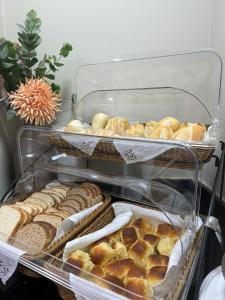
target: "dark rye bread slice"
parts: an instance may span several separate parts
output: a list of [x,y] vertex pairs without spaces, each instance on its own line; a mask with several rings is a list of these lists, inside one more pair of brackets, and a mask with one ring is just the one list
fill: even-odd
[[71,200],[79,198],[83,199],[84,204],[87,208],[91,206],[92,206],[92,195],[88,189],[86,188],[79,187],[75,187],[71,189],[67,194],[66,200]]
[[38,221],[42,221],[50,224],[56,228],[58,228],[62,222],[63,220],[63,218],[59,216],[48,214],[42,214],[35,216],[33,220],[34,222]]
[[72,200],[67,200],[62,203],[63,207],[64,205],[69,206],[70,206],[74,208],[79,211],[84,209],[84,206],[82,200],[78,199],[74,199]]
[[36,255],[40,254],[43,249],[49,245],[54,238],[56,233],[56,229],[51,225],[47,223],[43,222],[32,222],[32,223],[24,225],[21,229],[19,229],[15,236],[15,239],[12,245],[22,250],[31,255]]
[[103,197],[102,196],[102,192],[99,186],[93,183],[87,182],[85,182],[80,185],[83,187],[87,187],[92,189],[94,193],[94,196],[92,200],[92,205],[94,205],[102,201]]
[[71,215],[78,213],[79,211],[74,208],[70,206],[64,205],[62,205],[57,208],[61,211],[64,211],[69,213]]

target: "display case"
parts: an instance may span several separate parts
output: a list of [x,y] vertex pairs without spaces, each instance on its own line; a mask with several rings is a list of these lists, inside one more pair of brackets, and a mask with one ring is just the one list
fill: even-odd
[[[219,57],[209,50],[199,52],[140,59],[122,60],[107,63],[84,66],[78,70],[76,80],[77,90],[75,112],[75,126],[64,124],[51,128],[23,127],[18,137],[18,143],[21,177],[16,186],[14,197],[3,203],[0,209],[0,253],[1,261],[7,271],[0,276],[6,280],[17,266],[18,261],[20,270],[27,273],[27,268],[52,280],[59,285],[59,290],[64,299],[84,299],[159,299],[170,300],[185,299],[195,268],[195,264],[201,248],[204,218],[199,216],[199,199],[201,184],[201,164],[210,160],[218,139],[220,94],[220,86],[222,67]],[[124,130],[115,132],[111,129],[99,128],[91,128],[93,116],[97,113],[104,113],[109,118],[125,118],[126,127],[138,123],[144,131],[149,121],[158,123],[159,119],[169,116],[177,121],[180,127],[192,123],[204,129],[204,135],[201,140],[185,141],[168,138],[154,138],[143,135],[128,135]]]
[[[40,251],[39,244],[31,244],[30,239],[16,232],[12,233],[13,237],[7,237],[3,229],[0,251],[2,260],[7,264],[10,251],[14,252],[14,247],[24,251],[18,258],[20,264],[34,271],[51,279],[65,288],[73,290],[78,295],[91,300],[94,287],[96,295],[95,299],[149,299],[153,298],[177,299],[184,287],[183,279],[190,273],[193,261],[198,252],[203,221],[198,217],[199,201],[199,162],[189,146],[174,143],[173,146],[187,153],[192,159],[192,168],[186,170],[172,166],[177,164],[175,158],[166,165],[160,166],[154,163],[158,156],[148,159],[148,176],[144,177],[135,175],[137,171],[125,174],[120,162],[114,164],[114,168],[105,167],[106,161],[99,159],[98,164],[91,157],[83,159],[83,167],[77,167],[77,162],[70,154],[61,153],[49,142],[49,138],[55,133],[51,130],[32,127],[26,127],[21,130],[18,141],[22,175],[16,187],[16,198],[10,199],[0,208],[8,206],[20,209],[27,205],[36,205],[37,201],[26,201],[36,196],[41,202],[46,201],[47,207],[42,214],[47,215],[45,221],[49,222],[51,212],[61,208],[62,202],[49,204],[48,198],[42,195],[53,188],[67,187],[67,193],[71,190],[82,186],[83,182],[89,182],[97,184],[104,196],[103,203],[90,213],[85,214],[86,208],[80,208],[79,212],[73,213],[73,222],[75,216],[80,213],[85,215],[78,223],[67,223],[66,227],[58,226],[57,235],[61,229],[63,233],[48,244]],[[82,250],[98,240],[113,233],[130,227],[134,228],[133,222],[141,219],[149,221],[154,231],[145,234],[154,236],[167,245],[162,247],[172,247],[167,254],[154,245],[147,255],[158,255],[160,250],[162,255],[170,257],[166,268],[164,265],[165,279],[159,284],[155,284],[144,275],[137,279],[140,284],[144,285],[144,292],[134,288],[127,283],[132,283],[132,276],[129,280],[122,277],[116,282],[111,282],[110,272],[103,278],[81,268],[68,261],[70,254],[77,250]],[[165,232],[160,235],[159,224],[166,224],[176,237],[173,243]],[[133,260],[129,246],[120,259]],[[35,214],[23,226],[31,225],[41,221],[36,221],[37,215]],[[147,246],[146,237],[139,233],[136,242],[142,241]],[[158,142],[151,141],[151,148],[158,147]],[[140,163],[133,162],[132,167],[136,168],[140,167]],[[160,147],[166,147],[168,143],[160,141]],[[70,194],[69,200],[65,197],[63,203],[72,199]],[[138,145],[143,142],[137,141]],[[123,244],[121,239],[118,243]],[[66,219],[61,224],[65,224]]]

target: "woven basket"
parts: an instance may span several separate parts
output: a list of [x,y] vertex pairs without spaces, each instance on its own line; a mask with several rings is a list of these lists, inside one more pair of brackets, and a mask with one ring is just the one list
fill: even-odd
[[[165,164],[174,160],[178,166],[185,163],[185,165],[189,164],[193,164],[193,158],[191,153],[182,148],[172,148],[157,157],[157,159],[154,159],[154,163],[157,164],[161,162]],[[100,141],[96,146],[94,151],[91,157],[93,159],[110,160],[122,162],[124,161],[120,154],[116,149],[112,141]],[[59,135],[53,135],[48,138],[50,144],[55,146],[60,153],[65,153],[68,155],[84,158],[90,158],[89,155],[74,147],[66,141]],[[214,153],[215,147],[211,145],[191,145],[191,149],[195,154],[199,161],[205,163],[209,161]]]
[[[54,241],[44,249],[42,254],[35,256],[31,256],[27,254],[22,255],[24,258],[33,261],[31,260],[43,259],[45,256],[45,254],[49,254],[54,255],[61,249],[62,249],[67,242],[73,239],[78,236],[80,236],[80,233],[84,231],[94,220],[98,220],[99,215],[101,215],[106,209],[109,205],[111,201],[111,199],[109,195],[104,194],[103,203],[103,204],[96,209],[89,215],[85,217],[74,227],[73,227],[66,232],[63,236],[56,241]],[[21,265],[18,268],[19,271],[25,275],[35,278],[41,277],[40,276],[40,275],[33,271]],[[18,201],[18,199],[13,201]],[[20,200],[22,201],[21,197]]]
[[[197,253],[202,237],[203,229],[201,228],[195,238],[189,251],[185,261],[182,267],[182,273],[179,279],[179,281],[174,283],[173,292],[164,300],[178,300],[181,293],[184,287],[189,273]],[[95,220],[92,224],[83,231],[80,236],[86,235],[95,231],[102,228],[111,222],[115,217],[114,211],[111,205],[110,205],[105,212],[103,212],[99,218],[99,220]],[[76,300],[74,293],[70,290],[62,286],[57,284],[57,288],[60,295],[62,299],[67,300]],[[62,258],[63,253],[64,249],[61,249],[58,253],[54,254],[59,258]]]

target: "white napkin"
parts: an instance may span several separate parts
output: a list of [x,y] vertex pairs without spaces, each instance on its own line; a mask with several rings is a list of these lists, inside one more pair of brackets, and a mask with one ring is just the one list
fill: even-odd
[[162,146],[162,144],[158,144],[150,142],[122,140],[117,139],[113,141],[114,145],[116,149],[120,154],[123,157],[124,161],[128,164],[147,161],[156,157],[163,153],[172,148],[174,148],[174,145],[169,145]]
[[16,269],[18,265],[19,260],[22,255],[27,253],[10,245],[2,241],[0,241],[0,279],[2,280],[3,284],[6,284],[7,280],[12,276]]
[[60,226],[57,230],[56,237],[55,235],[54,241],[58,240],[61,236],[62,236],[71,228],[76,225],[85,217],[89,215],[95,210],[103,204],[103,202],[101,202],[95,205],[90,208],[84,210],[71,216],[63,221]]

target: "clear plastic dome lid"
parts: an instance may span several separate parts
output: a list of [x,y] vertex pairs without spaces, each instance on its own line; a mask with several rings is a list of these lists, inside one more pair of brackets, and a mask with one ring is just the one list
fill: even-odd
[[[142,58],[128,59],[116,59],[113,61],[81,66],[76,73],[76,90],[78,103],[83,97],[92,92],[102,90],[110,90],[114,99],[115,95],[114,90],[132,90],[143,89],[142,93],[146,94],[144,89],[153,89],[150,93],[152,98],[154,97],[153,104],[158,96],[160,105],[168,106],[177,104],[181,106],[181,111],[184,104],[183,114],[180,112],[182,118],[185,112],[189,118],[188,110],[195,114],[199,121],[207,123],[219,117],[221,83],[222,73],[222,61],[219,55],[212,50],[206,50],[184,53],[171,54],[159,56]],[[93,93],[90,97],[96,97]],[[186,105],[190,100],[189,107]],[[156,89],[161,87],[160,91]]]

